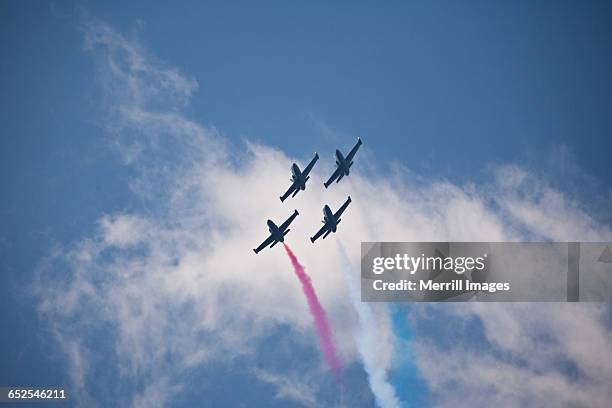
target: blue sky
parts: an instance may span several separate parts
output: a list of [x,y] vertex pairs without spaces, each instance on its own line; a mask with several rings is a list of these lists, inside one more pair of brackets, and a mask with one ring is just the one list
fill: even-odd
[[[358,197],[388,179],[402,178],[400,193],[417,187],[416,198],[432,197],[421,206],[386,209],[416,215],[447,214],[439,229],[410,230],[414,239],[477,237],[469,232],[481,222],[456,227],[452,220],[453,209],[439,209],[437,202],[461,193],[461,202],[482,203],[484,221],[495,220],[479,237],[486,239],[531,238],[573,240],[594,236],[609,240],[610,211],[612,104],[612,6],[604,2],[548,2],[489,3],[424,2],[305,4],[271,3],[186,2],[170,7],[166,3],[78,2],[3,2],[0,6],[1,153],[0,248],[2,330],[0,384],[64,384],[73,388],[70,366],[57,343],[85,344],[96,336],[81,324],[87,316],[37,312],[46,295],[53,299],[78,280],[74,260],[47,262],[51,254],[67,254],[91,240],[102,249],[88,269],[111,269],[126,260],[110,238],[122,215],[136,216],[159,229],[180,220],[167,191],[184,179],[180,163],[194,170],[201,162],[183,154],[191,148],[179,141],[163,153],[145,146],[145,157],[126,164],[125,147],[148,132],[164,134],[175,131],[116,115],[115,107],[133,105],[146,111],[180,114],[180,120],[196,123],[200,132],[228,145],[232,153],[217,160],[236,163],[221,175],[237,185],[248,179],[246,169],[260,169],[262,158],[306,160],[316,150],[326,162],[335,148],[347,149],[358,135],[364,139],[362,178],[351,185]],[[170,406],[189,406],[200,397],[199,382],[215,391],[240,382],[250,399],[267,405],[308,404],[308,399],[279,398],[279,381],[269,370],[303,382],[319,402],[339,403],[334,386],[291,375],[292,370],[309,372],[318,352],[315,343],[302,339],[306,321],[273,314],[266,310],[244,322],[265,321],[266,332],[248,344],[256,351],[227,360],[216,358],[186,370],[172,365],[166,385],[180,383],[187,391]],[[165,88],[143,103],[114,89],[119,82],[108,70],[113,41],[135,43],[154,73],[173,71],[199,85],[184,95],[186,103],[168,101]],[[146,385],[160,366],[139,368],[148,375],[121,386],[116,362],[88,362],[108,382],[95,383],[89,373],[84,387],[95,400],[110,388],[127,396]],[[369,407],[374,401],[355,350],[347,345],[349,400]],[[511,360],[534,345],[508,346],[486,336],[488,316],[478,309],[456,319],[483,319],[476,325],[493,354],[513,353]],[[334,322],[343,321],[344,297],[333,283],[319,283]],[[418,311],[402,310],[423,339],[436,338],[436,327]],[[444,405],[422,361],[416,363],[425,379],[417,381],[428,405]],[[149,197],[137,188],[150,182],[152,169],[170,168],[162,193]],[[92,24],[103,24],[119,36],[86,50],[85,40]],[[500,192],[495,175],[506,165],[530,182]],[[32,297],[32,282],[51,276],[59,282],[55,293]],[[116,357],[121,331],[112,338],[94,341],[93,347],[109,358]],[[209,390],[206,394],[219,404],[238,405],[237,395]],[[263,222],[254,229],[261,236],[265,217],[283,217],[284,210],[244,213]],[[391,367],[391,378],[415,378],[415,367]],[[197,231],[229,236],[246,225],[230,225],[229,229],[203,228]],[[202,189],[210,203],[224,203],[214,185]],[[381,239],[399,235],[392,226],[372,233]],[[270,179],[253,191],[275,191],[277,179]],[[407,407],[411,402],[403,381],[395,385]],[[68,338],[58,340],[54,330],[71,324]],[[416,197],[399,193],[387,202],[406,202]],[[422,186],[449,183],[448,194]],[[204,210],[187,201],[180,206],[201,215]],[[115,315],[106,322],[113,328],[123,324]],[[365,238],[366,227],[354,231],[355,239]],[[84,312],[101,305],[84,302]],[[600,323],[600,310],[587,315]],[[190,307],[180,303],[168,315]],[[221,335],[217,325],[205,335]],[[467,218],[470,206],[456,210]],[[306,248],[301,253],[316,266]],[[449,312],[434,310],[446,319]]]

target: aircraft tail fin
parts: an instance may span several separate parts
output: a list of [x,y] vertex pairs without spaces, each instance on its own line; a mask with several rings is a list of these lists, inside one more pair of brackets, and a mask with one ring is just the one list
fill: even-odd
[[293,192],[292,197],[295,197],[297,195],[300,190],[298,189],[296,189],[294,193]]
[[283,236],[287,235],[287,233],[291,230],[288,228],[284,233],[283,231]]
[[273,242],[269,248],[271,248],[275,246],[279,241],[275,241],[274,244]]
[[331,229],[327,231],[322,237],[324,239],[331,233]]
[[338,182],[344,177],[344,173],[341,173],[339,177],[337,178],[336,183],[340,183]]

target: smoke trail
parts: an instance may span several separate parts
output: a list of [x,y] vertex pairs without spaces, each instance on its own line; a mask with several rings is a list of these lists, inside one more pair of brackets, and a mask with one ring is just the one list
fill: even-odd
[[341,374],[341,365],[337,357],[331,331],[324,311],[318,299],[310,278],[306,273],[303,266],[299,263],[296,257],[287,245],[283,244],[288,255],[292,263],[295,272],[301,283],[304,294],[306,296],[309,308],[314,320],[321,347],[327,363],[336,377],[340,380]]
[[381,340],[377,334],[379,332],[375,318],[371,308],[367,303],[362,303],[360,299],[360,291],[355,279],[351,273],[351,265],[348,257],[342,245],[338,242],[339,248],[343,262],[343,271],[349,292],[350,299],[353,306],[357,312],[360,326],[357,336],[357,348],[368,376],[368,382],[376,400],[377,405],[383,408],[400,406],[400,402],[393,387],[387,380],[387,365],[384,361],[380,361],[379,354],[377,351]]

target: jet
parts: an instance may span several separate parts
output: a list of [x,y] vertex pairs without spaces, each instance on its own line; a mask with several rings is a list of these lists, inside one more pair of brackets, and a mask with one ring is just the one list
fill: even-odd
[[351,197],[349,196],[345,203],[340,207],[336,213],[333,213],[328,205],[325,205],[323,209],[324,218],[322,222],[324,224],[322,228],[312,237],[310,239],[312,243],[322,235],[323,235],[323,239],[332,232],[336,233],[337,227],[341,220],[340,217],[345,210],[351,202]]
[[339,150],[336,150],[336,163],[337,167],[336,169],[327,182],[323,183],[327,189],[333,181],[339,182],[345,175],[348,176],[349,174],[349,170],[353,163],[353,159],[362,142],[359,137],[356,144],[348,154],[345,159]]
[[292,172],[292,177],[290,180],[292,184],[285,194],[279,198],[283,202],[291,193],[293,198],[301,190],[305,190],[306,185],[306,181],[310,178],[308,175],[314,166],[314,165],[319,158],[318,154],[315,151],[315,156],[311,161],[305,168],[303,172],[301,171],[296,163],[293,163],[291,168]]
[[296,209],[293,214],[282,224],[278,227],[272,220],[267,220],[268,230],[269,228],[270,235],[261,245],[253,250],[256,254],[269,245],[270,245],[270,248],[277,244],[279,242],[284,242],[284,237],[290,230],[288,227],[299,213]]

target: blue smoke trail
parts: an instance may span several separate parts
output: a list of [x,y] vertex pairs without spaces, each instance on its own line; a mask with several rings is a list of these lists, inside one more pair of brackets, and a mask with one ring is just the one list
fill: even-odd
[[377,405],[383,408],[394,408],[400,406],[400,401],[393,387],[388,380],[386,364],[380,361],[377,346],[380,342],[376,319],[370,307],[367,303],[362,303],[360,297],[360,290],[354,275],[352,277],[350,261],[342,245],[338,243],[340,252],[343,260],[343,270],[349,293],[350,299],[358,315],[360,327],[357,337],[357,346],[366,372],[367,372],[369,384],[376,401]]
[[411,326],[408,317],[411,305],[407,305],[399,303],[392,303],[390,307],[393,329],[396,339],[394,359],[394,363],[389,374],[389,381],[394,385],[403,406],[413,408],[425,406],[427,405],[424,400],[428,390],[426,382],[419,375],[418,369],[415,364],[415,356],[410,345],[415,336],[414,330]]

